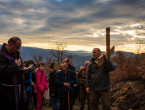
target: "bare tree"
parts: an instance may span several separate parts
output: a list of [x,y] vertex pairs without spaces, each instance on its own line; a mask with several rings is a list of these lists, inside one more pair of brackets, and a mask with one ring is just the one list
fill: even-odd
[[138,25],[135,26],[136,32],[137,37],[138,36],[135,42],[136,48],[136,52],[137,54],[144,53],[145,51],[144,52],[145,48],[145,41],[143,37],[144,35],[145,37],[145,20],[143,19],[141,20],[137,20]]
[[39,55],[35,54],[35,52],[31,55],[36,64],[38,64],[38,63],[43,61],[43,55],[40,53]]
[[137,20],[137,23],[140,25],[135,26],[136,30],[136,34],[139,36],[145,36],[145,20],[143,19],[141,20]]
[[117,51],[115,54],[115,55],[112,59],[111,57],[111,61],[115,63],[117,65],[115,65],[117,69],[115,70],[122,71],[123,71],[123,67],[126,62],[127,58],[127,54],[126,53],[121,51]]
[[51,50],[50,52],[54,58],[55,60],[58,65],[59,68],[61,61],[62,63],[63,58],[66,57],[66,54],[64,54],[64,48],[66,48],[67,43],[63,42],[57,42],[56,45],[55,50]]

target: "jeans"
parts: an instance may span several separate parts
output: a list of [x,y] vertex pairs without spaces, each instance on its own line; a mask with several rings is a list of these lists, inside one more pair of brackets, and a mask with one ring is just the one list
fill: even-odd
[[51,97],[50,100],[51,106],[53,109],[54,110],[58,110],[58,97]]

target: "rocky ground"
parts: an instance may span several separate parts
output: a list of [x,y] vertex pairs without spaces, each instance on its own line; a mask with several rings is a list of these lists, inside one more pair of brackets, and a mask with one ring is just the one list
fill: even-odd
[[123,81],[118,83],[112,87],[111,92],[111,109],[122,110],[145,110],[145,80],[143,79],[138,79],[140,80],[130,81]]

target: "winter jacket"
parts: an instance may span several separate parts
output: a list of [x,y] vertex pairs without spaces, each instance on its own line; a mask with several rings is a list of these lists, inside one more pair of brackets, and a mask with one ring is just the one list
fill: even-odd
[[[76,81],[76,73],[74,71],[67,69],[67,73],[66,74],[67,76],[65,81],[65,72],[64,74],[63,71],[59,71],[56,75],[56,81],[58,85],[58,96],[59,98],[63,98],[65,93],[66,93],[67,89],[69,90],[71,99],[74,95],[74,85]],[[69,83],[70,85],[70,87],[68,88],[65,86],[64,85],[65,82]]]
[[50,94],[55,94],[56,97],[58,93],[56,92],[58,92],[57,89],[58,87],[56,81],[56,70],[53,71],[53,72],[49,74],[49,86],[50,96],[52,95]]
[[[30,78],[30,72],[29,70],[26,74],[25,72],[25,82],[24,80],[25,90],[29,84],[30,86],[31,84],[30,80],[29,82]],[[35,82],[35,73],[32,73],[32,82]]]
[[88,67],[87,71],[87,75],[86,84],[85,83],[86,87],[90,87],[90,90],[97,91],[103,91],[111,89],[109,87],[110,80],[109,82],[109,72],[114,70],[115,68],[114,64],[113,66],[110,60],[109,59],[105,59],[105,61],[99,68],[98,65],[94,60],[94,57],[91,61],[91,62]]
[[69,69],[75,72],[75,67],[69,64],[67,69]]
[[42,93],[44,93],[46,89],[47,92],[48,90],[48,85],[45,72],[38,70],[36,74],[36,88],[34,89],[38,89],[34,91],[37,92],[38,92],[38,91]]

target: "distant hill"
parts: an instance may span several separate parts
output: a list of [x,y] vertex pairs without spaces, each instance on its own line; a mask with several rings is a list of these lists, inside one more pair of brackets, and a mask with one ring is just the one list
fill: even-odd
[[[84,66],[84,62],[86,61],[90,61],[92,57],[92,53],[90,51],[89,53],[85,51],[66,51],[65,49],[64,53],[67,55],[72,55],[73,57],[72,62],[75,67],[76,67],[76,71],[77,69],[78,71],[80,66]],[[30,56],[33,55],[35,53],[37,55],[38,55],[42,54],[43,56],[43,61],[45,62],[47,57],[49,57],[49,55],[50,49],[44,49],[32,47],[21,47],[20,52],[22,58],[24,62],[24,60],[29,60],[34,59]],[[133,56],[136,54],[129,52],[125,52],[129,55],[127,56]],[[115,56],[115,52],[114,54],[110,57],[114,57]],[[0,47],[1,49],[1,44]]]

